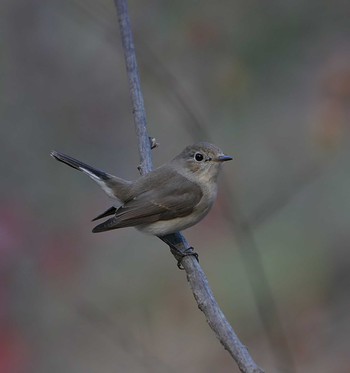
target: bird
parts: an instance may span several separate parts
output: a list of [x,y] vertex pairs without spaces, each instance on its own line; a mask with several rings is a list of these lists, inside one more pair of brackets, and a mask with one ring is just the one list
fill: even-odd
[[57,151],[52,151],[50,155],[57,160],[71,167],[84,173],[97,183],[109,196],[115,199],[117,203],[91,221],[111,217],[93,228],[92,232],[97,233],[127,227],[134,227],[142,232],[160,237],[186,229],[196,224],[206,216],[215,201],[217,194],[217,182],[223,163],[234,158],[224,154],[220,148],[207,142],[200,142],[188,146],[172,160],[133,181],[123,179],[88,165],[72,157]]

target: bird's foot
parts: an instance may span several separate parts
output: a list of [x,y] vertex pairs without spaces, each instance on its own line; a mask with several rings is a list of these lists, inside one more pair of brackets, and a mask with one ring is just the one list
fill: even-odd
[[188,247],[187,249],[183,251],[176,249],[177,266],[180,270],[184,270],[184,268],[181,262],[182,262],[182,259],[187,256],[194,256],[197,261],[199,262],[199,256],[197,252],[195,252],[193,247]]
[[193,247],[188,247],[184,250],[180,250],[176,245],[174,242],[173,237],[169,237],[169,235],[164,235],[166,236],[158,236],[158,239],[159,238],[169,246],[171,252],[174,256],[177,261],[177,265],[179,269],[184,270],[184,268],[181,263],[183,258],[186,256],[194,256],[199,263],[199,257],[197,253],[195,252]]

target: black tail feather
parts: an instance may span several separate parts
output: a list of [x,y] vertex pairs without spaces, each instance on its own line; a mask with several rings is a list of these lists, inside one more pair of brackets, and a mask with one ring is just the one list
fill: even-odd
[[57,160],[73,168],[81,171],[86,170],[94,175],[95,175],[102,180],[106,180],[110,179],[111,176],[105,172],[97,169],[82,162],[74,158],[64,154],[56,151],[52,151],[50,155]]

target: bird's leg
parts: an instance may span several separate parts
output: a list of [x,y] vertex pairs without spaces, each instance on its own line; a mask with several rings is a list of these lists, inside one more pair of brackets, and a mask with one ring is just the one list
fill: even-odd
[[178,259],[177,265],[179,269],[183,270],[184,268],[181,263],[182,258],[186,256],[194,256],[198,263],[199,261],[199,256],[197,252],[195,252],[193,247],[192,246],[185,249],[187,250],[184,251],[180,251],[182,256],[180,259],[179,261]]
[[197,261],[199,261],[199,257],[197,253],[195,252],[193,247],[188,247],[184,250],[181,250],[177,245],[178,242],[180,245],[180,241],[176,242],[176,237],[175,233],[170,235],[160,236],[157,237],[159,238],[169,246],[172,253],[176,259],[178,268],[182,270],[184,269],[181,263],[182,259],[186,256],[190,256],[190,255],[195,257]]

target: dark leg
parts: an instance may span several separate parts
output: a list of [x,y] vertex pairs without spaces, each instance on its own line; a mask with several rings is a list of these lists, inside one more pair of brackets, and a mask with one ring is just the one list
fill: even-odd
[[158,238],[159,238],[169,246],[172,253],[176,259],[178,268],[182,270],[184,269],[181,264],[183,257],[191,255],[194,256],[199,262],[199,257],[197,253],[195,252],[193,247],[189,247],[184,250],[179,249],[176,245],[176,234],[170,234],[172,235],[158,236]]

